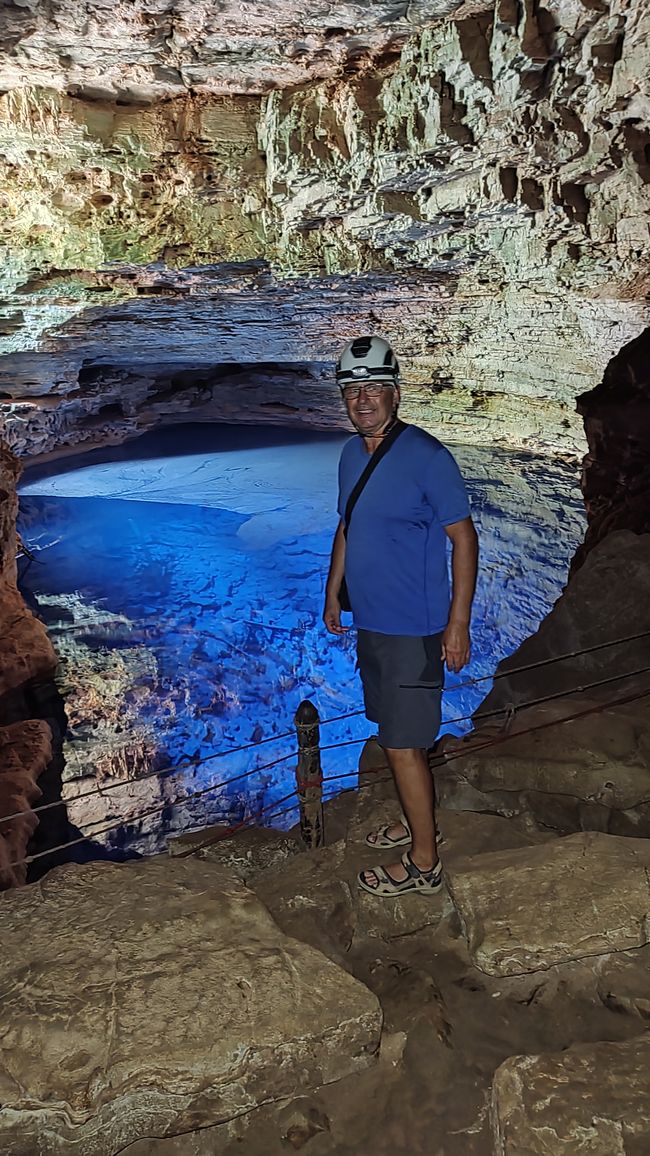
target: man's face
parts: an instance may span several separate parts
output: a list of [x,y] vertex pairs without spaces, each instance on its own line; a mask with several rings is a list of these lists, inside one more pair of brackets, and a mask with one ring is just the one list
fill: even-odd
[[366,391],[365,385],[361,385],[361,390],[358,396],[353,398],[344,397],[348,414],[353,424],[362,435],[371,436],[382,431],[384,427],[389,421],[400,399],[399,388],[387,381],[377,396],[370,396]]

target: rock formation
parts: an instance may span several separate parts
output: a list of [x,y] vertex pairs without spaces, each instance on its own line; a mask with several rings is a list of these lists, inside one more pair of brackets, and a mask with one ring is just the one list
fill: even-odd
[[[0,366],[7,436],[23,455],[50,454],[62,446],[126,438],[189,408],[214,420],[222,404],[231,415],[244,376],[255,376],[254,414],[268,388],[268,418],[335,424],[341,411],[293,413],[295,386],[311,391],[343,338],[360,327],[383,329],[405,355],[418,418],[443,427],[448,438],[576,451],[582,440],[573,399],[598,381],[610,357],[647,324],[648,178],[648,8],[640,2],[585,3],[553,0],[541,10],[533,0],[442,1],[406,5],[326,4],[307,15],[279,2],[271,11],[222,4],[217,17],[208,5],[86,7],[62,5],[5,5],[5,54],[1,59],[0,195],[4,208],[5,361]],[[206,264],[254,259],[270,263],[233,292],[225,269],[225,297]],[[337,277],[365,275],[342,292]]]
[[[4,1028],[13,1045],[5,1051],[0,1076],[5,1093],[0,1111],[0,1135],[6,1156],[65,1156],[74,1146],[92,1156],[111,1156],[142,1135],[173,1135],[236,1118],[265,1102],[346,1077],[368,1065],[380,1039],[381,1009],[371,992],[316,951],[283,935],[256,897],[228,874],[210,864],[160,860],[120,867],[106,864],[58,869],[38,888],[17,890],[3,902],[3,932],[19,950],[4,954],[1,981]],[[41,1009],[26,1022],[24,1004]]]
[[[367,863],[366,831],[395,812],[378,752],[367,751],[359,789],[327,805],[328,846],[310,856],[284,837],[256,834],[248,850],[181,839],[173,860],[66,868],[3,898],[2,994],[5,1042],[0,1133],[9,1156],[82,1151],[88,1156],[208,1156],[306,1149],[315,1156],[430,1150],[432,1134],[445,1156],[643,1152],[650,1144],[643,1076],[650,1009],[647,876],[649,819],[648,660],[648,244],[650,239],[649,8],[640,0],[421,0],[412,3],[270,4],[4,0],[0,33],[0,418],[6,443],[28,462],[132,437],[144,430],[190,417],[337,427],[342,416],[330,368],[339,344],[363,327],[392,338],[407,366],[405,416],[456,440],[581,455],[583,414],[589,447],[583,479],[590,526],[567,590],[538,633],[505,663],[467,741],[448,741],[436,756],[447,892],[439,899],[386,902],[356,893],[355,872]],[[31,716],[27,686],[52,675],[56,659],[43,626],[26,610],[15,589],[16,458],[2,445],[0,459],[0,885],[16,885],[35,816],[1,820],[34,804],[50,747],[47,726]]]
[[584,417],[589,452],[584,462],[583,487],[589,525],[583,546],[577,553],[573,563],[574,569],[581,565],[592,547],[614,529],[628,529],[638,534],[650,532],[650,456],[648,449],[650,442],[650,329],[646,329],[637,339],[623,348],[607,367],[602,383],[593,390],[578,398],[578,410]]
[[15,869],[12,865],[22,859],[30,836],[36,825],[36,818],[32,813],[4,823],[2,818],[20,811],[26,812],[41,794],[37,782],[51,756],[51,738],[49,727],[42,721],[28,719],[29,710],[21,700],[21,692],[32,679],[52,677],[56,663],[56,656],[43,626],[26,607],[16,585],[16,514],[17,508],[16,483],[20,470],[19,462],[0,441],[0,637],[2,644],[0,663],[0,888],[25,882],[26,870],[23,864]]

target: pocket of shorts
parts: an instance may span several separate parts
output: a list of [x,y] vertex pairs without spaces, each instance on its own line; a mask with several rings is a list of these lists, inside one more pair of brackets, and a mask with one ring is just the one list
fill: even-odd
[[430,688],[437,689],[442,687],[444,680],[444,671],[440,645],[441,635],[437,635],[424,639],[424,646],[426,657],[425,665],[418,681],[418,685],[422,685]]

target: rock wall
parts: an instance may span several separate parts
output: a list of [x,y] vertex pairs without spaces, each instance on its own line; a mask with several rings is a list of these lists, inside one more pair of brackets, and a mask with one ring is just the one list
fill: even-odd
[[574,558],[572,570],[579,568],[595,545],[614,530],[631,530],[638,534],[650,533],[650,329],[646,329],[640,337],[625,347],[608,365],[602,382],[597,388],[578,399],[578,408],[584,419],[589,451],[584,463],[582,484],[588,519],[588,527],[584,543]]
[[[95,441],[124,439],[148,424],[122,421],[141,387],[124,371],[158,335],[161,303],[179,340],[193,348],[192,362],[177,353],[151,392],[166,391],[170,404],[149,415],[150,423],[172,420],[178,369],[224,379],[224,354],[218,339],[240,328],[241,301],[224,298],[195,265],[264,258],[276,279],[244,289],[252,356],[234,355],[235,363],[256,372],[262,389],[273,389],[268,334],[285,333],[283,366],[305,388],[313,375],[304,366],[328,366],[349,329],[382,329],[402,352],[410,385],[423,392],[417,418],[451,439],[581,453],[584,440],[573,402],[600,379],[609,359],[650,321],[647,303],[650,191],[648,54],[650,11],[640,0],[550,0],[542,10],[533,0],[457,4],[443,1],[413,5],[323,5],[307,17],[275,5],[273,30],[267,13],[250,9],[244,28],[236,5],[221,6],[218,23],[203,7],[87,9],[82,43],[71,11],[53,2],[46,15],[9,5],[8,37],[13,49],[0,58],[0,187],[5,303],[0,349],[13,356],[0,362],[7,432],[23,454],[52,453],[78,435],[86,443],[91,420]],[[370,276],[363,296],[295,341],[281,298],[289,277],[308,276],[310,282],[290,283],[298,323],[312,316],[312,295],[337,300],[331,277]],[[137,322],[123,327],[125,302],[137,296]],[[395,302],[387,304],[385,284],[371,281],[377,275],[394,282]],[[77,420],[61,394],[73,390],[79,403]],[[415,280],[417,308],[400,311]],[[48,418],[63,403],[66,419]],[[29,403],[35,382],[43,401]]]
[[16,483],[20,470],[19,462],[0,441],[0,636],[2,643],[0,654],[0,888],[24,882],[26,874],[24,865],[14,869],[11,865],[21,858],[37,822],[33,813],[4,823],[2,817],[26,810],[42,793],[36,782],[47,767],[51,754],[51,733],[46,722],[27,718],[20,702],[22,690],[30,680],[53,676],[56,657],[44,627],[27,609],[16,588],[16,535],[15,524],[17,508]]

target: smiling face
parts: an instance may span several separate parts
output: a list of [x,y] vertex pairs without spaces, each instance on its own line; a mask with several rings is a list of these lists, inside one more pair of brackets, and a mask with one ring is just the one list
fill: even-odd
[[359,395],[353,398],[344,397],[348,415],[351,421],[360,434],[367,437],[371,437],[381,433],[390,420],[400,400],[399,388],[388,380],[383,385],[381,392],[376,396],[370,396],[362,385]]

